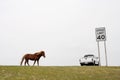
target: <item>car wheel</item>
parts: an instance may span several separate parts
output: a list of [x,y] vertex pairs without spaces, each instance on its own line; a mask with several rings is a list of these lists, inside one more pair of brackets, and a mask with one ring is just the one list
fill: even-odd
[[84,66],[82,63],[81,66]]

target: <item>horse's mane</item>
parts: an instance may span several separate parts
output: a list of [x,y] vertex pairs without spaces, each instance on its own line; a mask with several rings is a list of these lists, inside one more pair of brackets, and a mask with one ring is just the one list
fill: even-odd
[[38,52],[33,53],[36,54],[44,53],[44,51],[40,51]]

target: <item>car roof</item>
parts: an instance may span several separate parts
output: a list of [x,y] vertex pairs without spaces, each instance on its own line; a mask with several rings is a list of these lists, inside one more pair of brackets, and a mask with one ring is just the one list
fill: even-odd
[[91,56],[95,56],[92,54],[88,54],[84,55],[84,57]]

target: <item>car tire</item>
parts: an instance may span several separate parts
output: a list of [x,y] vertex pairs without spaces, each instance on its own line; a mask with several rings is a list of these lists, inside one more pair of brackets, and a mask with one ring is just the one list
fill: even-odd
[[85,65],[81,64],[79,65],[83,66]]

